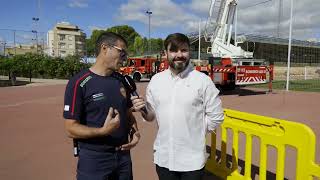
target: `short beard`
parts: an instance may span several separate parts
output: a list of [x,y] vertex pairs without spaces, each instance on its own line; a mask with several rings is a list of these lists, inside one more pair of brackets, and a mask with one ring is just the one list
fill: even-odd
[[189,60],[184,61],[186,62],[180,63],[175,63],[174,60],[170,60],[172,61],[169,61],[169,65],[172,69],[178,73],[179,73],[185,70],[189,64]]

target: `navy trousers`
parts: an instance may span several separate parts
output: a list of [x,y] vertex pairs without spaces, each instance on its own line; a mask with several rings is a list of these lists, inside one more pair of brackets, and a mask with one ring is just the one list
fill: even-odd
[[132,164],[131,160],[130,151],[97,151],[85,149],[81,149],[79,155],[77,170],[77,180],[133,180],[132,171]]

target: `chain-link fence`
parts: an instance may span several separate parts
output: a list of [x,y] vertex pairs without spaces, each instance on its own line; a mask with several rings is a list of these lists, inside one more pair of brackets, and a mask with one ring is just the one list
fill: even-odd
[[45,52],[47,48],[46,37],[46,33],[42,32],[39,32],[35,30],[27,30],[5,29],[0,29],[0,55],[3,56],[10,56],[20,54],[24,54],[28,52],[35,53],[43,53]]
[[289,90],[316,91],[320,92],[320,50],[319,33],[316,31],[319,30],[320,26],[315,17],[320,14],[316,7],[320,7],[315,1],[311,0],[301,1],[295,0],[257,1],[257,3],[245,0],[239,1],[238,14],[238,32],[244,35],[239,37],[243,42],[241,45],[243,49],[255,52],[253,57],[265,59],[274,65],[274,78],[273,87],[279,89],[286,89],[286,84],[288,67],[288,52],[289,36],[290,12],[291,2],[293,2],[292,31],[292,41],[290,61]]
[[[291,1],[293,2],[292,30],[291,43],[289,85],[289,90],[316,91],[320,92],[320,36],[319,32],[320,26],[319,20],[320,14],[320,3],[316,3],[316,0],[307,0],[303,1],[293,0],[239,0],[237,4],[237,8],[234,19],[233,26],[237,29],[233,29],[231,37],[231,44],[236,44],[233,39],[236,39],[237,45],[242,47],[243,50],[253,52],[253,59],[264,59],[272,65],[274,65],[274,76],[273,87],[277,89],[286,89],[286,85],[288,66],[289,33]],[[192,49],[198,51],[198,33],[194,33],[188,34],[192,41]],[[202,53],[206,52],[208,46],[212,46],[210,42],[204,42],[204,38],[201,39],[201,59],[205,59]],[[219,8],[217,12],[217,16],[222,15],[223,9]],[[224,27],[225,25],[214,22],[211,25]],[[206,32],[213,33],[217,33],[211,30],[206,29]],[[194,53],[194,59],[197,59],[197,53]],[[226,29],[226,37],[229,35]],[[210,19],[220,19],[214,17]],[[222,3],[227,1],[218,1]]]

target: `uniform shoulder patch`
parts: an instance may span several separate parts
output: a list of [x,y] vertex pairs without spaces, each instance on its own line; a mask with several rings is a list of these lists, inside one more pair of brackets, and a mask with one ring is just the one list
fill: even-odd
[[64,107],[64,111],[69,111],[70,107],[69,105],[65,105]]
[[92,77],[93,76],[89,76],[87,77],[81,82],[80,87],[83,87]]

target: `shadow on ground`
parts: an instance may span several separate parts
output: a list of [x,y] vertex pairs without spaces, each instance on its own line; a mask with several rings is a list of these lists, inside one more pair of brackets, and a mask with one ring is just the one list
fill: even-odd
[[[12,86],[12,84],[10,80],[0,80],[0,87],[8,87]],[[15,85],[13,86],[21,86],[26,85],[30,83],[29,81],[16,81]]]
[[246,88],[241,88],[237,87],[236,89],[232,90],[220,90],[220,95],[226,96],[224,95],[233,95],[246,96],[259,95],[268,94],[268,90],[266,89],[258,89],[250,88],[252,89]]
[[[206,170],[205,173],[203,180],[226,180],[226,178],[221,178]],[[256,176],[259,175],[259,166],[257,166],[253,164],[251,164],[251,179],[253,180],[257,179]],[[245,169],[245,161],[238,159],[238,169],[240,174],[243,175],[244,175]],[[267,171],[266,174],[266,179],[271,180],[276,180],[276,174],[270,171]],[[231,169],[233,156],[227,154],[227,163],[226,163],[228,168]],[[220,150],[216,150],[216,162],[220,162],[221,158],[221,152]],[[210,146],[207,146],[207,151],[209,154],[210,150]],[[286,178],[284,178],[284,180],[289,180]]]
[[223,179],[217,176],[216,176],[208,171],[206,169],[205,172],[204,176],[202,180],[223,180]]

